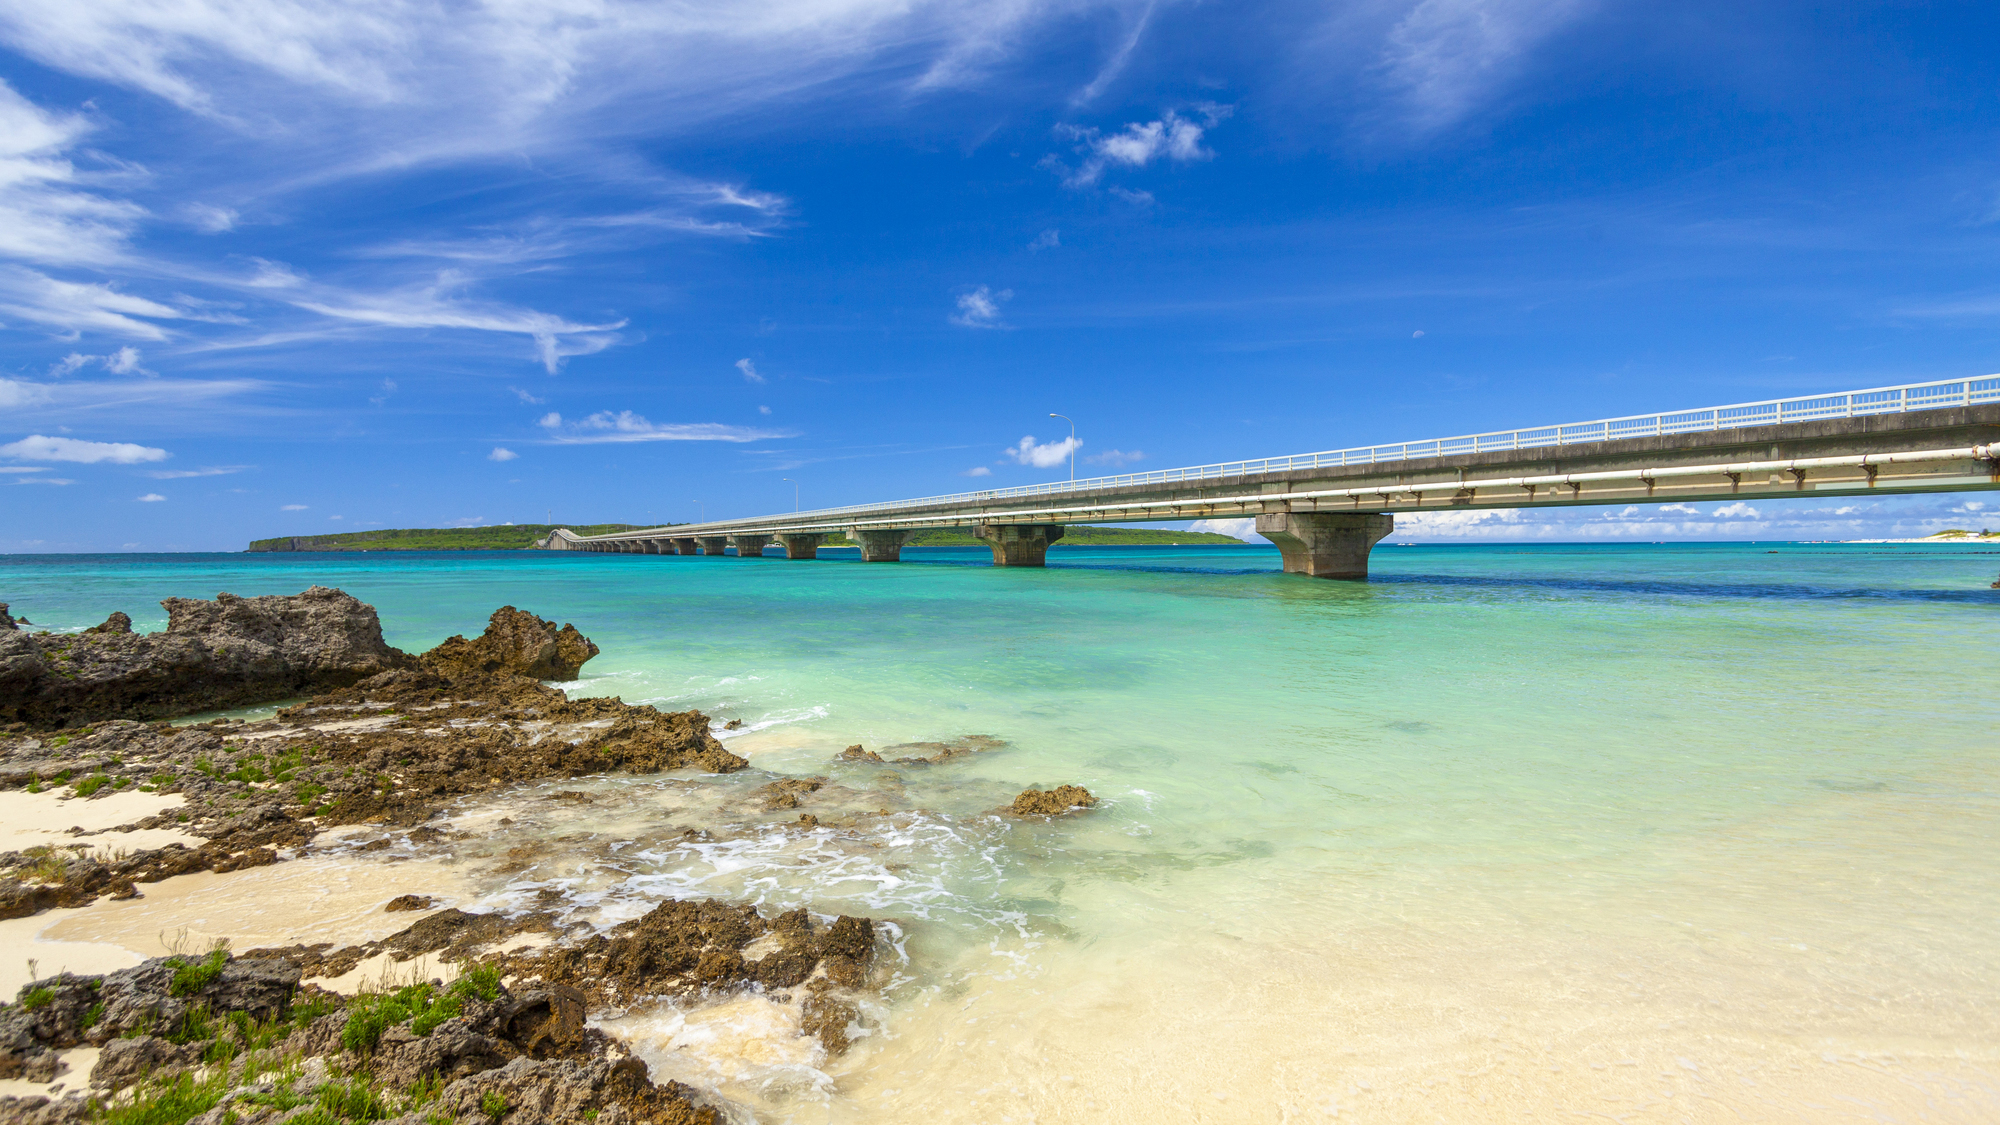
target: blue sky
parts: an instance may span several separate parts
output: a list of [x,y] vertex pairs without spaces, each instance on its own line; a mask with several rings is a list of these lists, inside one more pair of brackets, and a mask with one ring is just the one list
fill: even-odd
[[[809,507],[1067,475],[1049,449],[1076,419],[1080,472],[1163,467],[1975,374],[2000,370],[1998,10],[1978,5],[1629,4],[1528,0],[1252,4],[779,0],[758,4],[494,3],[13,0],[0,11],[0,483],[0,550],[239,549],[248,538],[391,526],[696,519]],[[1504,515],[1406,524],[1405,537],[1796,538],[1883,536],[1993,523],[1994,499],[1954,497]]]

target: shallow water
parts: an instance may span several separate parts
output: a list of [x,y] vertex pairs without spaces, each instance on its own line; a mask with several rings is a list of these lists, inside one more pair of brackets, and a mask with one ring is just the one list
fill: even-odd
[[[708,895],[894,920],[896,978],[854,1052],[837,1061],[770,1034],[791,1016],[761,1000],[612,1019],[663,1071],[720,1091],[763,1121],[1498,1120],[1559,1113],[1651,1120],[1992,1120],[2000,1117],[2000,876],[1992,859],[2000,812],[2000,701],[1990,683],[2000,644],[2000,555],[1962,548],[1808,545],[1536,546],[1378,547],[1367,585],[1286,578],[1269,549],[1061,549],[1048,571],[990,569],[982,551],[909,550],[905,565],[566,554],[11,557],[0,560],[0,597],[44,627],[79,628],[123,608],[142,630],[164,626],[159,597],[292,592],[319,581],[378,605],[391,643],[420,650],[509,603],[576,624],[605,649],[573,689],[744,720],[729,742],[761,769],[835,779],[802,812],[898,810],[855,829],[786,830],[746,798],[757,775],[697,786],[680,777],[593,780],[596,805],[554,805],[532,790],[459,813],[470,828],[514,817],[504,843],[547,842],[525,867],[458,849],[451,886],[463,904],[506,908],[555,885],[580,917],[615,922],[666,896]],[[1005,738],[1007,748],[923,768],[833,764],[837,750],[968,735]],[[1106,802],[1090,815],[1043,826],[989,815],[1026,784],[1083,783]],[[732,826],[717,842],[680,841],[680,828]]]

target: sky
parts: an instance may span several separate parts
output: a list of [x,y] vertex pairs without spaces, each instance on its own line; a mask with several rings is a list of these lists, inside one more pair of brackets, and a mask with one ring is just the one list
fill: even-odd
[[[867,0],[463,1],[11,0],[0,14],[0,551],[240,550],[249,539],[384,527],[683,522],[1059,479],[1063,476],[1182,466],[2000,371],[2000,8],[1970,4],[1611,3],[1588,0],[1370,0],[1348,3]],[[1480,513],[1399,519],[1402,539],[1822,539],[1999,526],[2000,493],[1943,496]]]

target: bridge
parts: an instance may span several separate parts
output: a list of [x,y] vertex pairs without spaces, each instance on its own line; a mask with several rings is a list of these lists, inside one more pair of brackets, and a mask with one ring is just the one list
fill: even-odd
[[991,547],[995,566],[1042,566],[1066,524],[1255,517],[1257,531],[1279,546],[1285,572],[1337,579],[1365,579],[1370,548],[1392,530],[1397,512],[1948,492],[2000,488],[2000,375],[1459,436],[659,528],[583,537],[560,528],[536,544],[544,549],[628,553],[760,557],[776,541],[787,559],[813,559],[828,537],[844,537],[867,562],[896,562],[907,539],[924,530],[966,528]]

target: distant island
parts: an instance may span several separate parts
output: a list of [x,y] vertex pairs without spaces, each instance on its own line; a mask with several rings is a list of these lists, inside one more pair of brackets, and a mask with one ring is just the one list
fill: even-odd
[[[589,536],[647,528],[686,526],[617,524],[581,525],[513,524],[468,528],[396,529],[260,539],[250,542],[247,552],[437,551],[458,550],[526,550],[561,525],[578,535]],[[1242,545],[1244,541],[1230,536],[1205,532],[1070,525],[1054,547],[1157,545]],[[962,531],[938,530],[919,533],[908,546],[982,546],[981,541]],[[827,547],[847,545],[842,538],[829,538]]]

